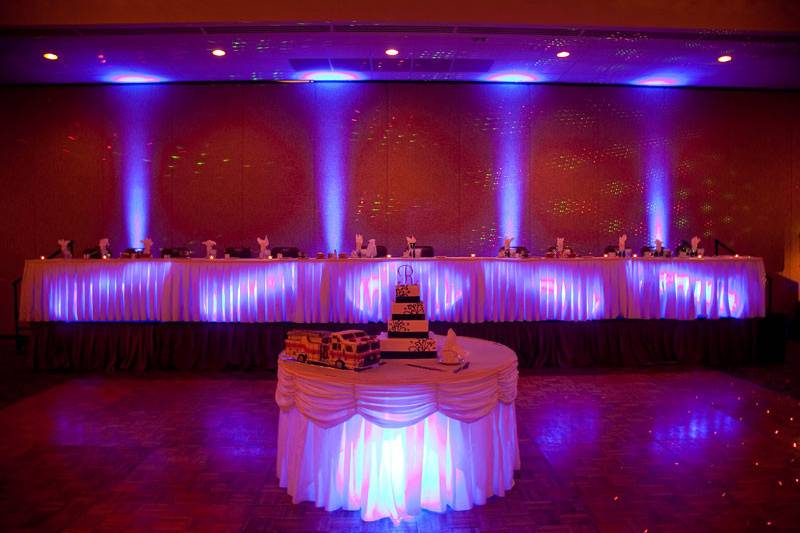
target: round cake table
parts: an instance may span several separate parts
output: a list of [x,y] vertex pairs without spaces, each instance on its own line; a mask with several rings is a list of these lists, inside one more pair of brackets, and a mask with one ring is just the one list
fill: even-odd
[[[461,372],[428,359],[385,359],[380,366],[359,372],[331,369],[279,357],[276,400],[280,408],[277,459],[277,470],[280,486],[285,487],[295,503],[308,500],[327,510],[360,510],[362,519],[369,521],[387,517],[396,522],[418,515],[421,509],[439,512],[470,509],[494,495],[503,496],[513,485],[513,474],[520,464],[514,403],[518,377],[516,353],[501,344],[462,336],[458,341],[466,351],[470,366]],[[420,365],[440,370],[423,369],[408,365]],[[436,337],[440,345],[444,337]]]

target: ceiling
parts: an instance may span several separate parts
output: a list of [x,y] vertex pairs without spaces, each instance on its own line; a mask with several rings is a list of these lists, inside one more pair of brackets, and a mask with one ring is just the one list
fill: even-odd
[[[21,28],[0,27],[0,84],[61,84],[84,83],[264,81],[290,81],[336,79],[405,81],[523,81],[543,83],[650,85],[739,88],[800,89],[800,34],[674,31],[478,26],[349,24],[199,25],[80,26]],[[723,64],[716,60],[720,55],[731,55],[732,61]],[[42,58],[47,51],[59,55],[56,61]],[[384,54],[389,47],[400,52],[394,58]],[[225,50],[223,58],[210,54],[213,49]],[[558,58],[557,52],[568,51],[570,57]]]

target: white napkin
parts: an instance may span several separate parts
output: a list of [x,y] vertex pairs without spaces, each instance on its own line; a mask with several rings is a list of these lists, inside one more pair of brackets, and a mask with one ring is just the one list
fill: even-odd
[[466,351],[463,347],[459,345],[457,336],[453,329],[449,329],[440,354],[440,361],[447,364],[456,364],[465,360]]
[[655,241],[655,251],[660,254],[663,250],[663,243],[661,240],[657,239]]
[[559,236],[556,240],[556,249],[558,253],[562,253],[564,250],[564,246],[565,238]]
[[626,248],[627,234],[624,234],[619,237],[618,242],[618,250],[623,253],[625,252]]
[[402,255],[405,257],[416,257],[416,249],[411,247],[416,245],[416,239],[414,235],[406,237],[407,244],[407,248]]
[[377,252],[376,239],[369,239],[368,244],[366,251],[366,257],[370,258],[374,258],[377,257]]
[[202,242],[203,246],[204,244],[206,248],[206,258],[217,255],[216,254],[216,250],[215,248],[217,243],[215,241],[211,240],[207,240]]
[[100,238],[98,245],[100,250],[100,254],[102,258],[109,254],[108,253],[108,247],[110,242],[108,238],[103,238],[101,240]]
[[256,239],[259,245],[260,250],[259,251],[259,258],[264,259],[268,258],[270,254],[270,250],[268,248],[269,244],[269,240],[267,234],[263,239],[259,237]]
[[68,245],[69,247],[70,240],[66,239],[59,239],[58,242],[63,258],[67,259],[71,259],[72,255],[69,250]]
[[143,244],[143,255],[147,256],[151,256],[151,250],[153,242],[152,238],[147,237],[140,242]]
[[698,251],[698,247],[701,240],[698,236],[694,236],[691,240],[691,250],[696,253]]

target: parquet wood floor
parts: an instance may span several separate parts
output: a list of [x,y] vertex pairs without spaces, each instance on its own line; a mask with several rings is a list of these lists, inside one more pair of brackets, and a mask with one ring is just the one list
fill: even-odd
[[504,498],[493,498],[485,505],[466,512],[425,513],[415,521],[395,527],[387,520],[364,524],[356,512],[327,512],[308,503],[293,505],[274,477],[278,411],[274,401],[275,377],[270,375],[194,375],[161,373],[144,377],[90,375],[59,377],[52,384],[0,408],[0,530],[299,531],[650,531],[696,531],[793,530],[800,526],[800,400],[718,371],[694,369],[656,372],[621,372],[572,375],[528,375],[521,377],[517,405],[522,464],[514,489]]

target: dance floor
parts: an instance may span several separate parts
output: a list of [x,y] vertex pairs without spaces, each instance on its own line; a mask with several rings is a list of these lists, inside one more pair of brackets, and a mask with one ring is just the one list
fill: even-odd
[[529,531],[542,527],[549,531],[661,531],[734,530],[767,528],[790,529],[800,523],[800,422],[800,402],[795,392],[778,392],[742,378],[713,370],[677,368],[540,375],[522,373],[517,407],[522,465],[514,487],[505,498],[491,498],[487,504],[466,512],[424,513],[415,521],[395,527],[387,520],[363,524],[357,512],[327,512],[308,503],[294,505],[274,477],[278,413],[274,398],[276,380],[270,372],[200,373],[158,372],[136,375],[30,373],[20,364],[21,377],[2,377],[5,394],[0,402],[0,529],[79,530],[85,529],[218,530],[375,530],[422,531],[451,530]]

